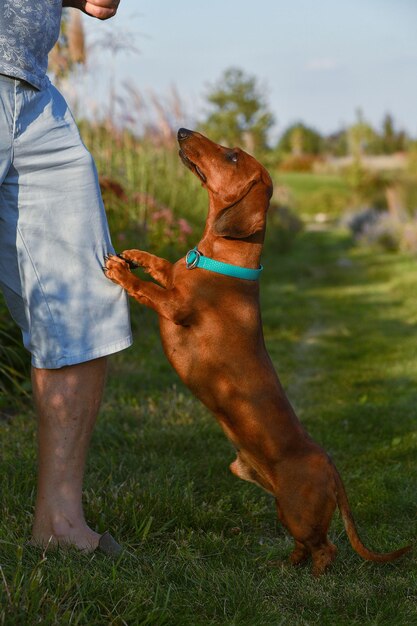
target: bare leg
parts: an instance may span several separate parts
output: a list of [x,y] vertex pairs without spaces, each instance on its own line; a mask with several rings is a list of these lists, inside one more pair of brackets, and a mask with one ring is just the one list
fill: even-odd
[[94,550],[97,546],[100,536],[87,526],[82,507],[82,486],[86,459],[91,436],[100,405],[105,381],[107,360],[102,358],[80,364],[53,370],[32,368],[32,380],[35,403],[38,415],[38,487],[32,536],[32,542],[46,545],[49,541],[53,544],[71,544],[83,550]]

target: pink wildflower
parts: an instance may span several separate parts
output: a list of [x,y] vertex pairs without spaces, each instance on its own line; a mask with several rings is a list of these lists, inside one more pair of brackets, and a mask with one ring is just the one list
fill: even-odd
[[185,235],[190,235],[194,232],[188,221],[183,218],[179,218],[178,221],[178,225],[180,232],[184,234]]

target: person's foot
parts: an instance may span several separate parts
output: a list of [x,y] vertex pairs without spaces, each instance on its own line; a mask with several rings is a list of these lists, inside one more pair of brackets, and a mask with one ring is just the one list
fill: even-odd
[[60,520],[56,520],[52,523],[46,523],[42,524],[35,522],[32,531],[32,535],[29,544],[43,548],[62,546],[72,546],[83,552],[93,552],[98,547],[101,535],[90,528],[84,522],[76,525],[69,522],[66,518]]

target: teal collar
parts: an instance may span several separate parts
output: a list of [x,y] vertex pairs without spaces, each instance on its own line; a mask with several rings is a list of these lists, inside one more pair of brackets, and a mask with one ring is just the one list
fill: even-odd
[[237,278],[248,280],[258,280],[263,269],[262,265],[257,269],[246,268],[218,261],[205,256],[199,251],[197,247],[195,247],[186,254],[185,260],[187,269],[202,268],[217,273]]

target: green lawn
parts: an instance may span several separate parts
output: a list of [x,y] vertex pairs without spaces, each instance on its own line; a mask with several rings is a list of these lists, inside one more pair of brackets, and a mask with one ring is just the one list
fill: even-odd
[[[196,626],[210,624],[255,626],[278,625],[417,625],[417,570],[415,553],[384,567],[362,561],[351,548],[337,514],[330,533],[338,548],[338,558],[330,573],[318,580],[311,578],[309,567],[295,570],[285,564],[293,543],[277,521],[272,499],[261,490],[232,476],[227,469],[235,454],[211,415],[185,390],[162,356],[154,314],[134,304],[132,309],[136,346],[113,358],[106,396],[92,445],[86,481],[85,506],[90,523],[100,531],[109,529],[128,549],[116,564],[99,555],[83,556],[72,551],[42,554],[22,546],[29,534],[35,487],[35,429],[32,411],[23,408],[17,415],[0,422],[0,479],[1,501],[0,532],[0,625],[58,624],[91,625],[107,624]],[[416,306],[417,276],[415,259],[355,249],[346,234],[335,230],[303,232],[290,254],[276,254],[272,237],[265,250],[262,302],[266,342],[289,397],[312,435],[330,452],[342,474],[360,532],[367,545],[377,550],[392,550],[415,540],[417,532],[417,393]]]
[[352,192],[344,178],[336,174],[322,174],[294,172],[286,172],[280,171],[275,173],[274,178],[275,187],[283,187],[289,189],[289,202],[299,214],[308,219],[319,213],[324,213],[330,219],[340,218],[343,213],[350,202]]

